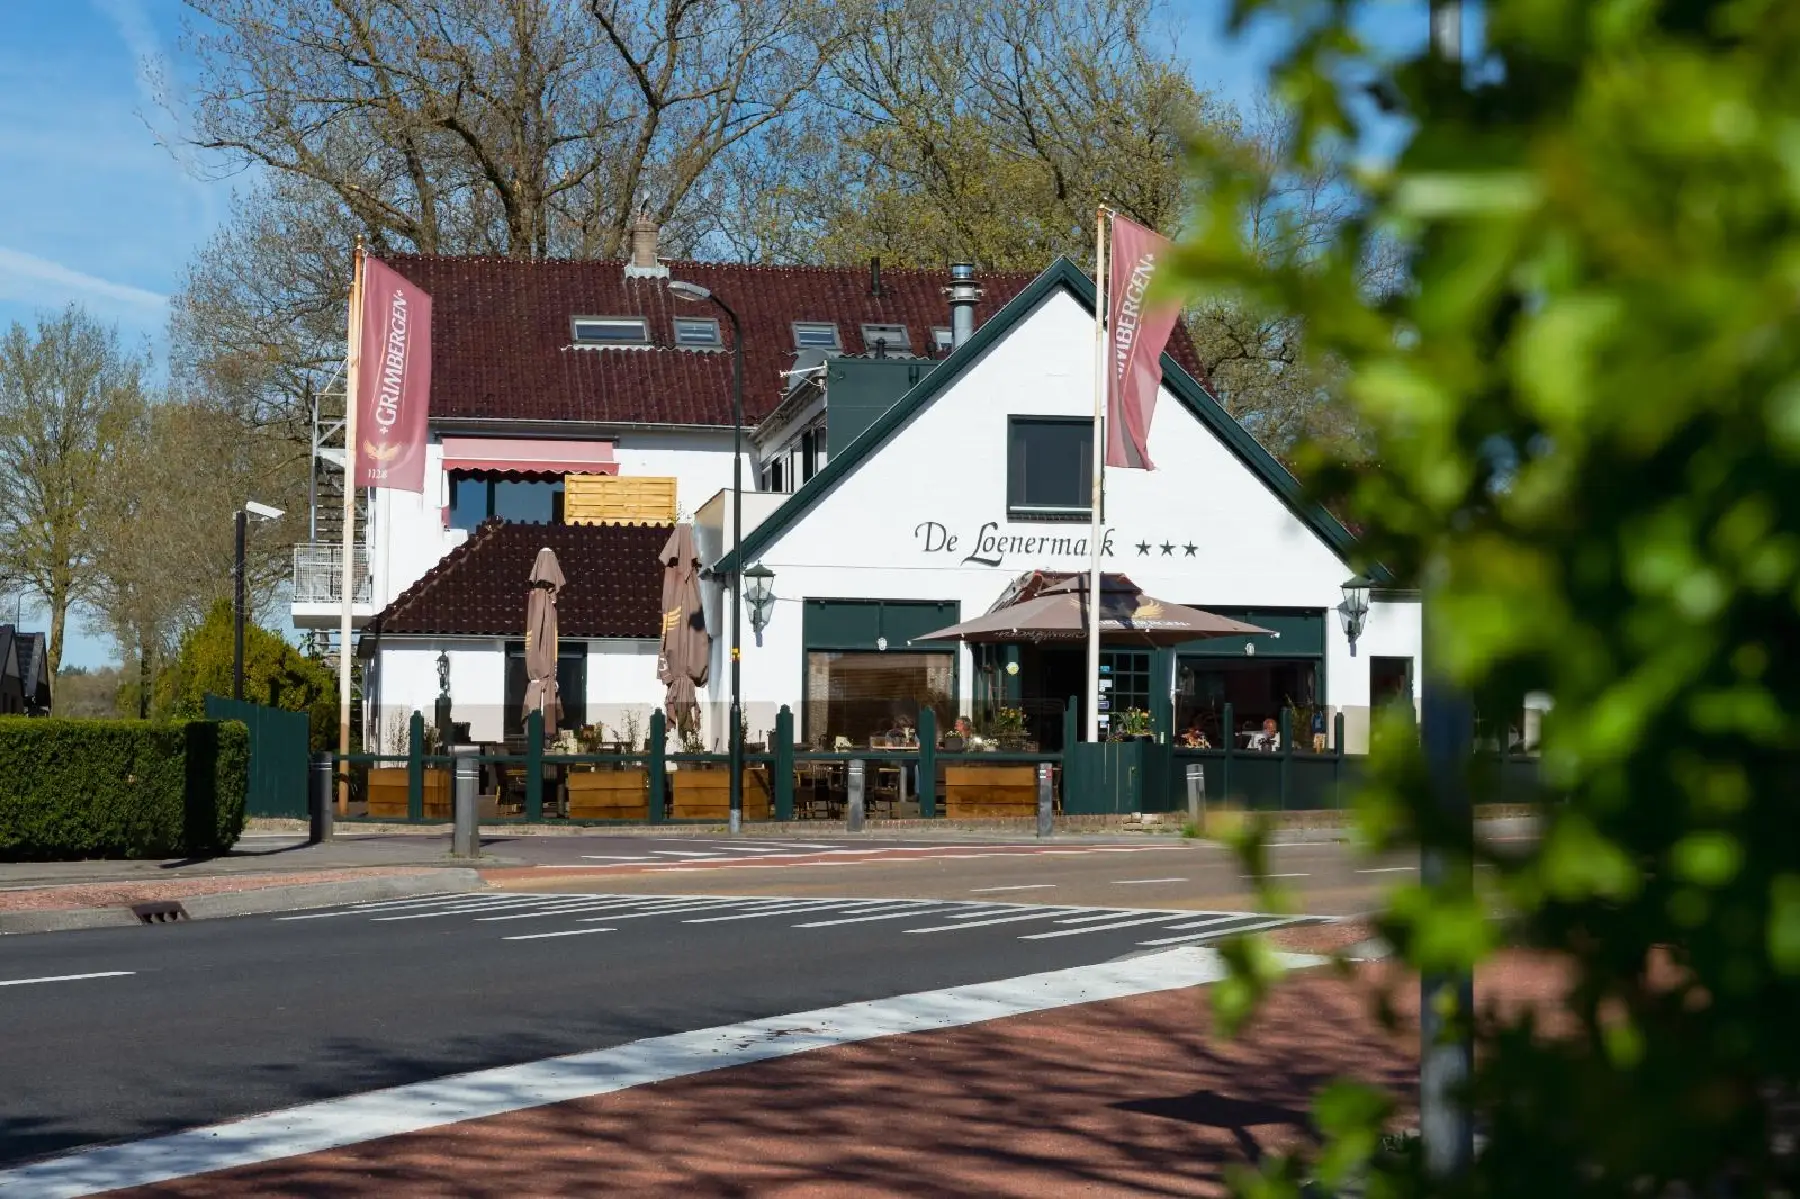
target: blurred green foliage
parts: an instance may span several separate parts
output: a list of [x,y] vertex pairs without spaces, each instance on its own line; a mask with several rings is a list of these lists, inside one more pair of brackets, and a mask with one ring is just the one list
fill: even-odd
[[[315,751],[333,747],[338,728],[337,678],[323,661],[302,653],[280,636],[247,621],[245,632],[244,696],[250,702],[308,714],[310,748]],[[176,719],[203,719],[205,695],[231,696],[234,651],[233,610],[230,600],[219,600],[210,609],[204,621],[185,636],[175,660],[158,675],[154,690],[154,710],[159,716]]]
[[[1572,968],[1572,1035],[1544,1038],[1523,1016],[1479,1021],[1479,1065],[1471,1094],[1485,1142],[1474,1177],[1458,1187],[1423,1178],[1416,1153],[1390,1150],[1374,1133],[1390,1109],[1375,1097],[1338,1086],[1315,1109],[1329,1146],[1310,1168],[1279,1161],[1238,1182],[1243,1192],[1276,1197],[1363,1177],[1364,1195],[1791,1194],[1799,1171],[1778,1124],[1800,1068],[1800,850],[1795,801],[1800,677],[1800,64],[1800,4],[1502,0],[1485,4],[1485,56],[1465,69],[1424,58],[1383,62],[1356,35],[1369,4],[1239,0],[1238,18],[1281,9],[1305,31],[1279,76],[1303,123],[1290,170],[1360,141],[1370,106],[1359,81],[1379,78],[1385,103],[1405,108],[1416,128],[1398,161],[1358,176],[1361,210],[1328,245],[1277,261],[1250,251],[1241,217],[1267,169],[1219,144],[1196,157],[1208,200],[1178,262],[1182,289],[1301,316],[1312,348],[1349,366],[1348,392],[1375,439],[1372,466],[1306,459],[1306,475],[1365,532],[1362,563],[1423,586],[1432,617],[1426,656],[1491,712],[1541,689],[1556,701],[1544,728],[1543,779],[1555,796],[1544,835],[1523,857],[1492,863],[1492,896],[1409,888],[1393,895],[1384,930],[1417,967],[1470,967],[1493,949],[1496,904],[1524,942],[1562,954]],[[1384,737],[1361,811],[1364,833],[1381,845],[1456,842],[1434,817],[1415,738]],[[1397,244],[1409,258],[1410,287],[1373,298],[1358,285],[1358,263]],[[1246,981],[1220,994],[1233,1010],[1266,984],[1266,960],[1238,949]]]

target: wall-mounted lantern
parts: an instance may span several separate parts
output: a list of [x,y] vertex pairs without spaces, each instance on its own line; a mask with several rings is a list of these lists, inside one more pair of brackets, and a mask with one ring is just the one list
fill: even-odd
[[1369,609],[1369,597],[1372,584],[1366,577],[1359,575],[1345,582],[1341,587],[1343,600],[1338,609],[1342,626],[1348,640],[1351,655],[1355,656],[1357,642],[1364,629]]
[[775,601],[772,586],[774,572],[758,562],[743,571],[744,597],[750,608],[750,618],[757,646],[762,646],[762,636],[771,618]]

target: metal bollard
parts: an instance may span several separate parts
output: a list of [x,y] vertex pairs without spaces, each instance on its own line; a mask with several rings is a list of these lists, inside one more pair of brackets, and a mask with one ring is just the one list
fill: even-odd
[[335,786],[333,757],[329,752],[321,752],[314,755],[311,763],[308,793],[309,821],[309,843],[316,844],[331,840],[333,835],[334,790]]
[[864,787],[865,773],[863,760],[857,759],[848,763],[847,780],[848,799],[847,808],[847,832],[863,832],[865,816],[865,798]]
[[1038,838],[1049,838],[1053,833],[1053,769],[1050,763],[1040,763],[1037,768],[1037,789],[1036,834]]
[[1187,792],[1188,819],[1197,832],[1203,832],[1206,812],[1206,791],[1204,765],[1200,763],[1192,763],[1187,766],[1186,780]]
[[452,854],[457,857],[474,858],[479,856],[480,850],[478,827],[479,763],[477,753],[472,749],[456,755],[454,769],[453,822]]

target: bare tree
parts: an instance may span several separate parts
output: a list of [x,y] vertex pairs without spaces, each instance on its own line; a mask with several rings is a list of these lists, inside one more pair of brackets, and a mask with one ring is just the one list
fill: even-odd
[[60,664],[68,615],[95,587],[100,534],[94,518],[103,501],[107,466],[143,408],[146,359],[123,350],[115,330],[102,325],[77,306],[39,320],[34,331],[15,322],[0,340],[0,574],[48,610],[51,619],[47,659],[53,676]]
[[[1325,441],[1349,452],[1361,443],[1362,432],[1341,395],[1342,371],[1338,364],[1308,354],[1303,323],[1293,314],[1269,311],[1225,296],[1209,298],[1188,313],[1187,326],[1212,382],[1227,410],[1269,449],[1282,454],[1304,441]],[[1246,206],[1247,243],[1268,260],[1305,260],[1323,251],[1337,226],[1354,215],[1356,202],[1341,160],[1325,160],[1302,173],[1283,166],[1298,160],[1291,150],[1293,127],[1290,115],[1266,97],[1252,109],[1238,136],[1228,144],[1213,139],[1210,152],[1239,154],[1250,166],[1261,188]],[[1397,287],[1404,273],[1399,257],[1386,247],[1359,266],[1364,287],[1373,299]]]
[[143,677],[152,677],[155,667],[205,615],[213,603],[232,594],[234,566],[233,526],[236,509],[251,498],[297,513],[277,526],[256,528],[246,547],[246,587],[254,607],[267,607],[286,572],[287,551],[304,526],[297,518],[305,496],[304,464],[281,429],[249,425],[231,405],[187,397],[174,397],[143,409],[109,460],[103,497],[90,519],[96,533],[95,578],[85,603],[98,630],[112,636],[123,660],[137,659]]
[[1173,231],[1184,214],[1187,187],[1181,163],[1189,140],[1203,125],[1231,121],[1234,115],[1195,89],[1170,50],[1155,40],[1149,0],[1025,0],[968,4],[952,0],[857,0],[845,48],[835,61],[824,97],[840,126],[836,163],[839,185],[797,197],[800,220],[818,228],[817,257],[842,261],[877,252],[897,262],[926,265],[964,256],[991,266],[1039,268],[1059,254],[1085,258],[1097,205],[1106,203],[1151,226]]
[[833,50],[834,8],[825,0],[592,0],[592,10],[557,0],[186,0],[205,21],[188,39],[200,67],[195,119],[200,146],[327,189],[379,252],[399,248],[426,253],[483,252],[522,257],[619,254],[636,206],[646,203],[666,223],[679,224],[691,192],[715,161],[782,120],[811,87]]

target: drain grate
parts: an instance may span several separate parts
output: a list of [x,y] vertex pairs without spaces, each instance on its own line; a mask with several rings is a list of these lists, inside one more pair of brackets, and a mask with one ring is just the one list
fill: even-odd
[[131,910],[143,924],[165,923],[185,920],[190,918],[181,904],[175,901],[151,901],[132,905]]

